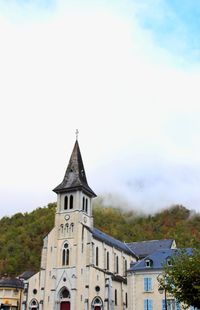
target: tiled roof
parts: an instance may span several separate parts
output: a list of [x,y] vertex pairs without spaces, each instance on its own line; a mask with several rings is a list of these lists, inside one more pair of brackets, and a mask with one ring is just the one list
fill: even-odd
[[0,279],[0,287],[18,288],[24,288],[24,285],[22,281],[18,279],[14,278],[2,278],[4,279]]
[[111,237],[105,233],[95,228],[90,228],[86,226],[87,229],[91,232],[93,237],[98,240],[104,242],[104,243],[109,245],[126,253],[135,257],[137,257],[136,256],[126,244],[112,237]]
[[69,162],[63,181],[52,191],[57,192],[55,193],[66,192],[74,190],[78,190],[80,189],[84,191],[92,197],[96,197],[96,195],[89,186],[87,182],[87,180],[83,163],[78,141],[76,140],[71,156]]
[[[128,270],[134,272],[138,271],[142,271],[144,270],[148,272],[149,271],[157,269],[157,270],[162,269],[163,269],[163,264],[164,266],[167,262],[167,259],[179,252],[182,250],[180,249],[163,249],[149,255],[140,261],[136,263],[131,265],[131,268]],[[150,266],[146,266],[146,262],[148,259],[151,263]],[[187,253],[189,254],[193,251],[190,249],[186,249]]]
[[138,257],[143,258],[152,253],[162,249],[170,249],[174,240],[172,239],[165,239],[161,240],[154,240],[137,242],[127,243],[127,245]]

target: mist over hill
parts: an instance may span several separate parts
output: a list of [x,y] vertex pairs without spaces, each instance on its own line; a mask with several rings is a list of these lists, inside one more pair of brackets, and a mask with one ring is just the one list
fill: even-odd
[[[105,199],[99,198],[94,200],[94,206],[93,211],[95,227],[116,238],[126,242],[141,241],[146,240],[171,238],[176,240],[178,247],[200,247],[200,214],[189,210],[185,207],[181,205],[175,205],[151,215],[143,214],[137,210],[130,209],[126,206],[122,205],[115,206],[107,204]],[[17,275],[26,270],[31,270],[35,271],[39,270],[42,245],[44,236],[53,228],[56,203],[49,203],[47,206],[39,208],[29,213],[17,213],[10,217],[3,217],[0,221],[0,275]]]

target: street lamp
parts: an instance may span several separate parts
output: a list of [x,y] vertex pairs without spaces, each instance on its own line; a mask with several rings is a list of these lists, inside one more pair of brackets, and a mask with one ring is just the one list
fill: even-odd
[[158,291],[160,294],[163,294],[164,291],[164,296],[165,306],[165,310],[167,310],[167,304],[166,291],[165,287],[161,286],[159,286]]

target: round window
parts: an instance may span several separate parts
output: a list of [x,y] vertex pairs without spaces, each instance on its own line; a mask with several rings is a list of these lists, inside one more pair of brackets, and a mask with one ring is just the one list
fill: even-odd
[[95,287],[96,292],[99,292],[100,291],[100,287],[98,286]]

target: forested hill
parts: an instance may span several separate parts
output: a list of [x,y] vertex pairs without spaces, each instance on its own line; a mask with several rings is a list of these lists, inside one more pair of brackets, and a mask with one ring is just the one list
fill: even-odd
[[[136,212],[110,207],[104,207],[97,201],[93,211],[94,217],[94,223],[95,227],[103,231],[116,238],[126,242],[159,239],[174,238],[179,247],[189,247],[193,246],[200,247],[200,214],[195,214],[182,206],[174,206],[166,210],[162,211],[150,216],[140,215]],[[39,269],[42,244],[43,238],[52,228],[54,224],[55,203],[51,203],[47,207],[39,208],[30,213],[18,213],[11,217],[3,217],[0,221],[0,275],[8,274],[9,275],[17,275],[26,270],[32,270],[36,271]]]

